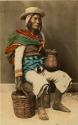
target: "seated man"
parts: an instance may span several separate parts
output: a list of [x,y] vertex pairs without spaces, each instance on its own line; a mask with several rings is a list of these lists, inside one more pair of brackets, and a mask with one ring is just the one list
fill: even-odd
[[[24,20],[25,22],[25,30],[16,30],[16,34],[11,38],[9,40],[9,44],[5,51],[9,56],[9,61],[14,64],[15,73],[16,87],[16,88],[19,92],[21,89],[21,85],[23,82],[22,77],[24,76],[26,81],[33,84],[34,92],[37,97],[38,109],[38,115],[41,120],[47,120],[49,119],[47,114],[45,110],[42,105],[42,101],[40,97],[41,96],[39,92],[41,88],[44,84],[48,84],[48,81],[54,80],[54,84],[56,85],[57,91],[56,89],[55,99],[53,107],[54,109],[66,112],[70,112],[70,110],[68,109],[60,103],[61,101],[62,94],[65,92],[68,87],[70,82],[71,82],[71,79],[66,73],[59,70],[51,71],[47,70],[47,66],[45,70],[44,68],[44,53],[45,55],[44,49],[45,39],[43,33],[41,32],[42,26],[42,16],[43,18],[45,14],[38,8],[34,7],[30,7],[25,10],[25,11],[21,16],[21,20]],[[58,65],[57,64],[54,60],[54,66]]]

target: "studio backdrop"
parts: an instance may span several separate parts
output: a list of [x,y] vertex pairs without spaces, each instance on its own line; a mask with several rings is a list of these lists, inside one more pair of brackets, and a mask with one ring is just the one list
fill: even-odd
[[61,69],[66,72],[71,76],[74,81],[78,81],[78,1],[25,1],[9,1],[1,2],[0,0],[0,62],[1,74],[0,83],[14,83],[14,73],[12,67],[9,63],[5,55],[4,51],[7,44],[6,43],[7,40],[10,34],[12,34],[17,29],[24,28],[24,22],[19,19],[20,14],[25,11],[25,8],[32,6],[38,7],[45,11],[46,16],[45,17],[43,20],[43,31],[45,35],[46,39],[46,44],[47,48],[54,49],[56,49],[59,55],[61,65]]

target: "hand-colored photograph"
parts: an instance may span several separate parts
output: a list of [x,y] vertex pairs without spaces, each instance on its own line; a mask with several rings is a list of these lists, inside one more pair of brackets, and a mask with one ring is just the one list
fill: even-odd
[[78,1],[70,0],[48,0],[50,1],[44,0],[32,1],[30,0],[24,1],[0,1],[0,124],[3,125],[27,125],[25,124],[34,125],[34,124],[41,125],[78,125]]

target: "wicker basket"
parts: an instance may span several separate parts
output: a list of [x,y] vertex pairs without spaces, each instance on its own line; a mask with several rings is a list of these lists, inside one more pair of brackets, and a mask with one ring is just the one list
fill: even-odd
[[14,91],[11,96],[13,101],[13,106],[15,115],[20,118],[30,118],[35,115],[35,110],[36,100],[36,96],[32,93],[26,95],[25,96],[23,92],[18,92]]

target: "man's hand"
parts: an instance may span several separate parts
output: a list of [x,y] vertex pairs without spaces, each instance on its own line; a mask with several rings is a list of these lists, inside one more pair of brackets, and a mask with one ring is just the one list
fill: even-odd
[[17,91],[21,91],[21,87],[23,82],[22,77],[23,76],[20,76],[16,78],[16,89]]

